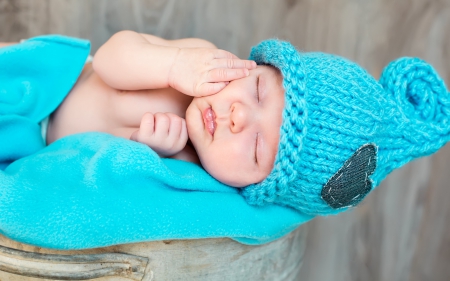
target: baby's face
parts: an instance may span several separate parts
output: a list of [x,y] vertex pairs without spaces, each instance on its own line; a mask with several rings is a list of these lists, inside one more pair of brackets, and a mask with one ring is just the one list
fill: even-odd
[[269,175],[273,167],[278,148],[280,128],[282,121],[282,113],[284,106],[284,92],[281,73],[275,68],[268,66],[259,66],[250,72],[249,76],[241,79],[232,81],[221,91],[215,95],[193,99],[186,112],[186,119],[189,136],[196,150],[200,160],[205,170],[218,180],[226,184],[237,187],[241,187],[260,182]]

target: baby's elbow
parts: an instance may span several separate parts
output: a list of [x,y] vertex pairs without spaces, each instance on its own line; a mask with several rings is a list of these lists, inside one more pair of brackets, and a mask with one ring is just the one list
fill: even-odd
[[129,30],[121,30],[123,31],[119,31],[112,35],[108,41],[106,42],[113,42],[114,44],[126,42],[132,38],[140,35],[137,32]]
[[129,47],[126,40],[135,32],[129,31],[119,31],[109,38],[111,39],[106,42],[98,49],[93,58],[92,66],[95,72],[101,76],[107,75],[116,65],[121,58],[120,56],[129,52],[126,51]]

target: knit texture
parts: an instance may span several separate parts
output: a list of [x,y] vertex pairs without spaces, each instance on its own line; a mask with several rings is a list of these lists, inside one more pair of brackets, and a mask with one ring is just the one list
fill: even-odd
[[[346,59],[334,55],[321,53],[300,53],[290,43],[277,40],[267,40],[252,48],[250,58],[260,64],[273,65],[282,72],[285,95],[285,105],[278,152],[272,172],[263,182],[243,188],[242,194],[248,203],[259,206],[274,204],[289,206],[309,215],[324,215],[340,213],[359,203],[369,192],[363,194],[346,205],[339,207],[331,207],[321,196],[322,190],[333,176],[343,169],[343,165],[362,147],[373,146],[376,156],[371,156],[377,167],[368,173],[365,181],[371,185],[372,190],[393,170],[416,158],[434,153],[449,140],[450,132],[449,120],[450,110],[449,94],[443,81],[429,64],[418,58],[401,58],[390,63],[384,70],[379,82],[358,65]],[[342,188],[343,197],[350,191]],[[348,189],[352,185],[349,178]]]

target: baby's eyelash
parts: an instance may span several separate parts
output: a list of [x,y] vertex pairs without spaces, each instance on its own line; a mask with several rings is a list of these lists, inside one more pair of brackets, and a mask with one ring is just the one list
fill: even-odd
[[255,147],[254,159],[256,164],[258,164],[257,152],[258,142],[259,132],[256,136]]
[[260,99],[259,96],[259,77],[258,75],[256,82],[256,96],[258,103]]

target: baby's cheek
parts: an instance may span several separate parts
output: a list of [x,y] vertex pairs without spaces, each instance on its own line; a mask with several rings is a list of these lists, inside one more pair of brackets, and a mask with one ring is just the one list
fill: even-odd
[[256,182],[255,181],[254,172],[244,157],[243,153],[236,153],[231,150],[226,150],[219,149],[206,152],[200,157],[204,169],[212,176],[219,181],[228,185],[236,187],[243,187]]

